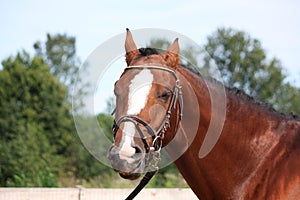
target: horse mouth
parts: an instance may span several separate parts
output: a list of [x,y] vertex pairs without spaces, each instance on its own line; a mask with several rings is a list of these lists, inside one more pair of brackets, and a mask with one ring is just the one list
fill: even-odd
[[134,180],[140,177],[144,172],[146,164],[146,161],[144,153],[139,153],[131,157],[128,157],[128,159],[124,159],[124,156],[120,158],[120,153],[117,148],[116,150],[113,146],[108,153],[108,158],[110,161],[112,167],[115,171],[119,173],[121,177],[125,179]]
[[144,167],[145,165],[143,160],[139,162],[134,169],[132,169],[129,171],[117,170],[115,168],[115,171],[117,171],[122,178],[131,180],[135,180],[139,178],[142,174],[145,168]]
[[141,175],[140,173],[133,173],[119,172],[119,174],[122,178],[130,180],[134,180],[138,179]]

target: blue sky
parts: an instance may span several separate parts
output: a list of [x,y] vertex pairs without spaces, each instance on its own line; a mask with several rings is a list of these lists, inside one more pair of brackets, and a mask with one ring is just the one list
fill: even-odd
[[76,36],[78,53],[83,60],[100,44],[111,37],[124,31],[127,26],[132,29],[145,28],[163,28],[173,30],[189,37],[201,45],[204,43],[206,37],[219,27],[232,27],[246,31],[253,37],[260,39],[269,56],[277,56],[292,75],[300,75],[300,67],[298,63],[298,58],[300,54],[300,0],[270,1],[248,0],[244,1],[238,0],[219,1],[213,0],[208,1],[190,0],[181,1],[161,0],[153,0],[149,1],[135,0],[119,1],[113,0],[107,1],[85,0],[87,1],[63,0],[40,1],[36,0],[10,0],[0,2],[0,25],[1,29],[0,36],[0,56],[1,60],[23,48],[32,51],[32,44],[38,40],[45,40],[46,33],[65,33]]
[[281,60],[283,65],[291,76],[290,80],[300,80],[300,65],[298,61],[300,54],[300,1],[294,0],[279,1],[275,0],[248,0],[244,1],[238,0],[217,1],[213,0],[208,1],[190,0],[181,1],[161,0],[154,0],[148,1],[136,0],[118,1],[114,0],[106,1],[88,0],[84,1],[66,0],[51,0],[46,1],[30,0],[10,0],[0,2],[0,45],[0,61],[22,49],[32,52],[32,44],[38,40],[46,41],[46,33],[65,33],[75,36],[77,40],[77,48],[79,57],[83,60],[100,44],[115,35],[124,32],[126,27],[133,29],[146,28],[160,28],[173,30],[187,36],[201,45],[205,42],[206,37],[220,27],[231,27],[248,32],[251,36],[260,40],[267,53],[269,58],[275,56]]

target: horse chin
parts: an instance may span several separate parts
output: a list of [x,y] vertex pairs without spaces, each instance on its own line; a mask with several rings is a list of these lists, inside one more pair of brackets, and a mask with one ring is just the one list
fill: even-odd
[[146,162],[142,161],[136,166],[136,168],[130,171],[118,171],[120,176],[125,179],[134,180],[138,179],[143,173],[145,169],[145,163]]
[[138,179],[141,175],[141,173],[127,173],[119,172],[119,174],[122,178],[130,180],[134,180]]

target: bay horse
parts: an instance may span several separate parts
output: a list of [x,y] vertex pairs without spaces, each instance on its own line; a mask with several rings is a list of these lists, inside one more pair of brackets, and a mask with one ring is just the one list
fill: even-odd
[[[161,53],[151,48],[137,48],[128,29],[125,44],[127,66],[115,85],[116,105],[114,131],[114,142],[107,154],[113,168],[125,179],[137,179],[145,170],[151,160],[151,153],[156,152],[165,147],[182,175],[190,187],[199,199],[300,199],[300,122],[299,117],[282,114],[255,100],[238,89],[225,88],[226,101],[225,105],[226,111],[220,134],[212,149],[205,155],[199,155],[201,147],[205,142],[205,138],[208,130],[214,114],[212,108],[213,100],[218,102],[218,95],[215,100],[211,98],[211,91],[218,93],[219,82],[195,73],[180,64],[178,39],[176,39],[166,52]],[[196,133],[193,133],[191,127],[197,127]],[[220,114],[217,109],[215,114]]]

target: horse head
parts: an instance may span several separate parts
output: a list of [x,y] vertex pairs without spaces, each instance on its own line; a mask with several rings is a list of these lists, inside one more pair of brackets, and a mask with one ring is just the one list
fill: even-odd
[[152,157],[152,153],[159,152],[161,148],[167,145],[174,137],[178,128],[182,114],[182,98],[180,82],[176,72],[176,69],[180,63],[178,39],[176,39],[166,52],[160,54],[157,50],[150,48],[137,48],[129,30],[127,30],[127,34],[125,42],[126,58],[127,66],[119,79],[115,84],[114,91],[116,99],[115,122],[113,128],[114,138],[114,142],[108,153],[108,157],[111,162],[112,166],[123,178],[130,179],[136,179],[145,171]]

